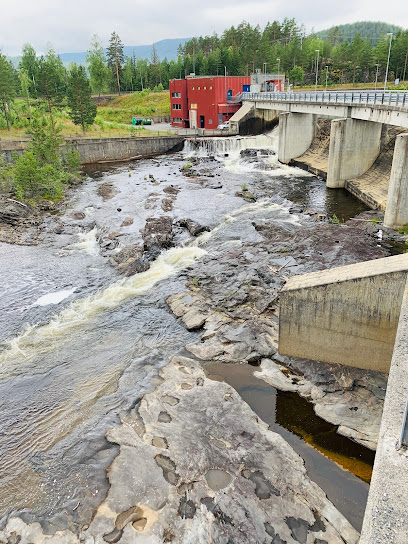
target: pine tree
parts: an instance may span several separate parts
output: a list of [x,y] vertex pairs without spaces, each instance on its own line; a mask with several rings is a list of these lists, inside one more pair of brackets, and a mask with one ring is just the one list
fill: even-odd
[[152,45],[151,60],[150,66],[151,78],[151,83],[152,87],[154,87],[158,85],[160,81],[160,59],[158,55],[154,44]]
[[8,109],[10,105],[14,99],[16,92],[16,88],[14,78],[13,69],[11,65],[7,60],[5,56],[0,53],[0,103],[4,112],[7,125],[7,129],[10,130],[8,115]]
[[90,83],[93,91],[99,95],[99,96],[108,89],[109,75],[109,70],[106,64],[106,57],[98,36],[94,34],[89,51],[87,52],[86,59],[88,63],[88,68],[90,76]]
[[109,44],[107,51],[107,55],[108,65],[112,73],[113,78],[117,85],[118,94],[120,95],[120,79],[122,68],[124,61],[123,44],[120,39],[120,38],[116,32],[113,32],[110,39]]
[[67,94],[69,110],[70,108],[69,114],[74,124],[81,125],[84,133],[86,126],[92,125],[96,116],[96,105],[91,98],[92,91],[84,67],[74,64],[69,72]]

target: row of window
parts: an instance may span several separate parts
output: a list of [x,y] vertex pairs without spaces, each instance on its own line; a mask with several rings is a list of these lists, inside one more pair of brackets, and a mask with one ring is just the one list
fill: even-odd
[[174,98],[181,98],[181,92],[173,92],[172,91],[171,96]]
[[[208,88],[205,86],[203,86],[203,90],[205,90]],[[209,86],[209,90],[212,90],[213,87],[211,86]],[[198,85],[197,90],[199,90],[202,88],[199,86]],[[192,90],[195,90],[195,88],[193,85]]]
[[172,106],[173,110],[181,110],[181,104],[173,104]]

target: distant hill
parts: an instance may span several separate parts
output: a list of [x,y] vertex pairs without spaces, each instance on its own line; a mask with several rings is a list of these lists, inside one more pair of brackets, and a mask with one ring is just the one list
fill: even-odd
[[[173,60],[177,60],[178,55],[177,51],[180,44],[184,45],[190,38],[178,38],[176,39],[167,39],[159,41],[154,44],[158,55],[162,61],[166,57],[168,61]],[[150,59],[152,51],[152,45],[140,45],[138,46],[124,46],[124,52],[125,56],[132,56],[134,52],[136,57],[146,58]],[[66,67],[70,62],[74,62],[78,64],[86,64],[86,52],[76,52],[72,53],[63,53],[59,56]],[[21,56],[7,58],[12,61],[13,65],[17,67],[21,59]]]
[[395,25],[382,22],[361,21],[356,23],[340,25],[324,30],[315,33],[315,35],[323,40],[328,38],[329,34],[333,36],[337,27],[338,31],[339,42],[346,40],[352,41],[357,34],[360,33],[361,37],[369,39],[375,46],[381,36],[382,35],[391,32],[395,34],[402,28]]

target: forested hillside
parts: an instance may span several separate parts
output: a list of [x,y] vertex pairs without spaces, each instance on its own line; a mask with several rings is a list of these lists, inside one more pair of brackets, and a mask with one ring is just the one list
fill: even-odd
[[374,45],[376,45],[381,36],[391,32],[396,35],[401,28],[395,25],[382,22],[364,21],[354,23],[335,26],[328,29],[316,32],[316,36],[324,40],[328,38],[332,39],[334,38],[341,42],[345,40],[351,42],[357,34],[360,34],[362,38],[366,38]]

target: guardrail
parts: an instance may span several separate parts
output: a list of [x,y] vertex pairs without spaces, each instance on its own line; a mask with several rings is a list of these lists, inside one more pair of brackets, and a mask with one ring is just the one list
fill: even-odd
[[316,92],[282,92],[242,93],[242,100],[254,100],[252,101],[266,100],[283,102],[287,101],[338,104],[373,104],[380,105],[406,107],[408,108],[408,91],[393,91],[377,92],[373,91],[359,92],[349,92],[345,91],[341,92],[333,91],[327,92],[320,91]]

